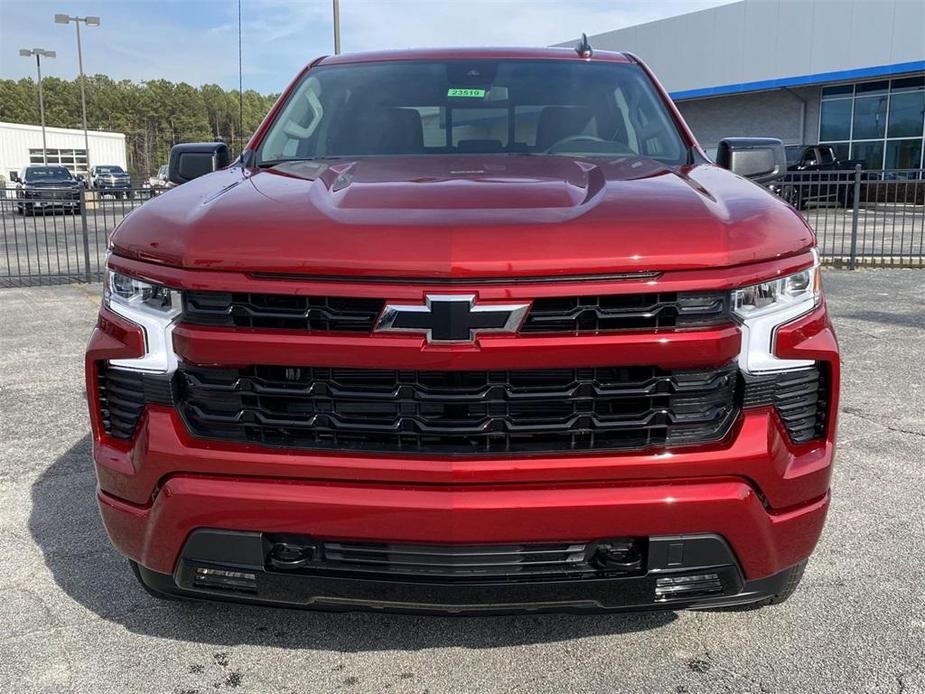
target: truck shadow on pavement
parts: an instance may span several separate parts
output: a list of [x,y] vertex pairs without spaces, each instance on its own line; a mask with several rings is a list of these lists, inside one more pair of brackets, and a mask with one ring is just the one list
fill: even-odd
[[487,648],[559,641],[598,635],[613,635],[663,627],[678,618],[672,611],[617,615],[537,615],[463,618],[355,613],[330,613],[218,603],[161,601],[149,596],[135,580],[126,560],[111,547],[100,520],[95,497],[95,477],[92,470],[90,436],[85,436],[45,471],[32,487],[33,505],[28,526],[58,587],[69,597],[104,620],[122,625],[131,632],[162,638],[220,645],[244,644],[285,648],[354,652],[384,650],[414,650],[439,647]]

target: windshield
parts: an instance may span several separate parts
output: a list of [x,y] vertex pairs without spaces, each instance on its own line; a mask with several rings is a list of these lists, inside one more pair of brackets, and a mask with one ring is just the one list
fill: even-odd
[[72,178],[70,173],[65,167],[42,167],[40,168],[28,168],[25,172],[25,180],[30,181],[70,181]]
[[684,163],[687,153],[677,129],[647,76],[637,64],[591,63],[573,61],[457,60],[436,62],[402,61],[322,67],[310,71],[290,96],[258,149],[258,160],[263,166],[290,160],[387,155],[469,154],[555,154],[591,157],[646,157],[672,164]]
[[123,168],[116,166],[101,166],[96,168],[96,174],[119,174],[124,173]]

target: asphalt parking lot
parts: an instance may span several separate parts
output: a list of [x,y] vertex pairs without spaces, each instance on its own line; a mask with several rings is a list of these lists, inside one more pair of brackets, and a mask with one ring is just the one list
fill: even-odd
[[0,290],[0,624],[0,692],[164,692],[174,694],[233,690],[239,692],[768,692],[925,692],[925,338],[925,273],[919,270],[826,271],[825,281],[845,359],[839,453],[829,522],[798,593],[786,604],[758,611],[670,612],[612,616],[540,616],[457,618],[319,613],[216,604],[160,602],[138,588],[125,561],[111,549],[97,516],[84,395],[82,355],[97,309],[98,286],[74,285]]

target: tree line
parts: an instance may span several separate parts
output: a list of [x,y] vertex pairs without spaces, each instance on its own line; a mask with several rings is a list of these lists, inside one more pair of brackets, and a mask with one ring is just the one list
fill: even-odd
[[[134,180],[139,181],[155,173],[159,166],[166,163],[170,148],[179,142],[223,140],[237,154],[240,142],[246,142],[277,98],[276,94],[262,95],[250,89],[243,92],[243,134],[241,126],[238,90],[226,90],[216,84],[207,84],[197,88],[183,82],[177,83],[162,79],[139,82],[128,80],[115,81],[104,75],[86,77],[87,129],[121,132],[126,135],[127,163]],[[79,78],[71,81],[48,77],[42,79],[46,126],[82,129],[82,118]],[[0,79],[0,121],[33,124],[40,124],[37,84],[32,78],[18,80]]]

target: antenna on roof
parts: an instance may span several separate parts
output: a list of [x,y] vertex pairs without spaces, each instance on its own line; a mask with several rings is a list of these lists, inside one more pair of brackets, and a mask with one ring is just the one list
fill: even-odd
[[578,55],[582,58],[587,59],[591,58],[593,54],[593,50],[589,42],[585,33],[582,33],[580,42],[575,49]]

